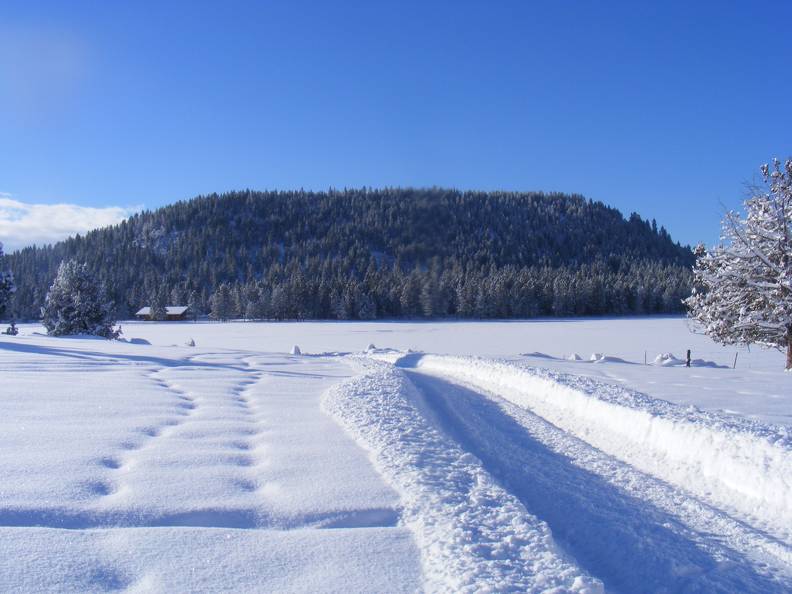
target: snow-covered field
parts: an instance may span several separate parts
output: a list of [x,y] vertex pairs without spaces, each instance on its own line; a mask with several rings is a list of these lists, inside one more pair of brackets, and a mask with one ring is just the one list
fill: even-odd
[[[564,592],[779,592],[792,590],[792,375],[784,373],[781,353],[721,347],[689,331],[683,319],[658,318],[508,322],[236,323],[123,323],[125,342],[43,336],[37,325],[21,325],[19,336],[0,338],[0,591],[415,592],[547,591]],[[676,365],[666,352],[682,359],[688,347],[697,363],[693,368]],[[303,355],[288,354],[298,344]]]

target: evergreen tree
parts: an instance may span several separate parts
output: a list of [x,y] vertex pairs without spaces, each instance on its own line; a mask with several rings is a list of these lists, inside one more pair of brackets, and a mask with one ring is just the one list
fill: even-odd
[[356,303],[356,317],[361,320],[374,320],[377,316],[376,306],[371,296],[367,293],[361,293]]
[[699,323],[710,337],[723,344],[754,343],[787,350],[786,368],[792,371],[792,158],[782,167],[779,161],[775,160],[772,169],[765,165],[762,169],[767,191],[758,191],[745,202],[746,217],[742,218],[732,211],[723,220],[723,243],[708,252],[701,246],[697,247],[693,294],[685,301],[690,309],[690,316]]
[[435,280],[430,275],[423,283],[420,293],[420,305],[423,316],[431,318],[441,314],[438,304],[439,300],[439,289]]
[[150,306],[150,319],[160,321],[167,319],[167,300],[164,288],[160,287],[151,292],[149,300]]
[[289,298],[287,288],[279,285],[273,289],[270,304],[270,309],[272,317],[279,320],[286,319],[288,318],[289,304]]
[[2,243],[0,241],[0,317],[2,317],[9,306],[12,297],[16,289],[12,273],[6,269]]
[[63,335],[86,334],[101,336],[109,339],[118,337],[120,330],[114,330],[115,322],[112,315],[112,304],[107,299],[104,285],[95,278],[86,264],[79,264],[74,260],[64,262],[59,266],[57,275],[46,297],[45,304],[42,310],[42,321],[49,334],[57,336]]
[[234,309],[233,299],[231,290],[228,284],[224,283],[220,285],[211,298],[211,317],[217,320],[223,321],[227,321],[233,317]]
[[190,290],[187,302],[187,308],[188,306],[187,315],[194,321],[196,321],[199,314],[200,307],[198,301],[198,296],[195,290]]

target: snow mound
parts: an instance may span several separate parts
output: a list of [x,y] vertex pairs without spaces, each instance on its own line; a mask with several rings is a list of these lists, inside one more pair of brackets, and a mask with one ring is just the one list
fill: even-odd
[[598,359],[591,361],[598,364],[602,363],[617,363],[632,364],[632,363],[622,358],[608,355],[602,355]]
[[129,343],[129,344],[144,345],[151,345],[151,344],[148,340],[141,338],[130,338],[125,341]]
[[[680,366],[685,366],[687,362],[683,359],[680,359],[671,353],[663,353],[654,358],[651,364],[657,366],[669,367]],[[701,367],[726,369],[729,367],[712,361],[701,359],[692,359],[690,366],[693,367]]]
[[676,366],[685,365],[685,361],[676,357],[671,353],[664,353],[657,355],[652,363],[653,365],[666,366]]
[[366,351],[367,352],[371,352],[376,350],[376,346],[372,343],[371,343],[367,346]]
[[302,355],[302,353],[300,348],[298,345],[294,345],[290,351],[291,355]]
[[410,364],[425,372],[452,378],[496,394],[528,410],[601,450],[648,473],[677,485],[716,505],[753,519],[769,532],[783,538],[792,538],[792,436],[786,427],[675,405],[612,384],[508,362],[473,358],[426,355]]
[[730,368],[726,365],[722,365],[712,361],[701,359],[693,359],[691,362],[691,367],[703,367],[712,368],[727,369]]
[[518,499],[503,489],[485,469],[479,459],[464,450],[429,421],[431,417],[421,394],[401,370],[381,362],[371,360],[360,363],[368,368],[366,373],[331,389],[324,401],[324,407],[368,451],[376,467],[401,496],[404,508],[402,520],[413,533],[420,552],[426,581],[424,592],[471,592],[540,591],[594,593],[603,591],[602,584],[569,561],[557,547],[546,524],[528,512]]

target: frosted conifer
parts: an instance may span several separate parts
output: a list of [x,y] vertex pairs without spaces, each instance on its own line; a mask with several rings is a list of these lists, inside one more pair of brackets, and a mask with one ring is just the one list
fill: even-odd
[[152,291],[150,298],[150,313],[149,315],[151,320],[160,321],[167,319],[167,298],[164,290],[161,288]]
[[211,317],[217,320],[226,321],[233,317],[234,303],[230,287],[224,283],[220,285],[211,298]]
[[12,273],[6,270],[4,264],[5,264],[2,244],[0,241],[0,316],[1,318],[10,302],[11,298],[16,290]]
[[42,322],[51,336],[85,334],[101,336],[109,339],[118,337],[121,331],[114,329],[115,321],[112,314],[112,305],[107,299],[104,285],[96,279],[85,264],[79,264],[74,260],[61,262],[57,275],[46,297],[45,304],[42,310]]

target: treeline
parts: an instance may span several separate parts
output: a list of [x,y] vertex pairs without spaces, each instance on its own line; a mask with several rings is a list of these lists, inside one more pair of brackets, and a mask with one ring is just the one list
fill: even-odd
[[468,192],[440,189],[363,189],[321,192],[239,192],[201,197],[135,216],[120,224],[45,247],[26,248],[7,257],[18,284],[13,310],[18,319],[36,318],[60,262],[70,258],[85,263],[106,286],[121,319],[152,303],[189,304],[197,314],[210,313],[218,292],[229,317],[371,319],[378,317],[517,317],[679,312],[690,289],[691,250],[672,241],[665,229],[634,214],[626,219],[616,210],[578,196],[536,193]]
[[[602,262],[572,270],[564,268],[516,268],[509,266],[499,269],[465,271],[458,267],[443,271],[438,264],[427,270],[417,268],[407,274],[397,268],[385,270],[371,267],[362,279],[341,275],[306,274],[299,266],[287,267],[273,278],[262,281],[221,285],[210,297],[211,316],[217,319],[369,319],[399,317],[428,317],[521,318],[548,316],[619,315],[682,312],[682,300],[690,293],[688,273],[683,269],[659,265],[640,265],[613,273]],[[194,300],[188,295],[186,303]]]

